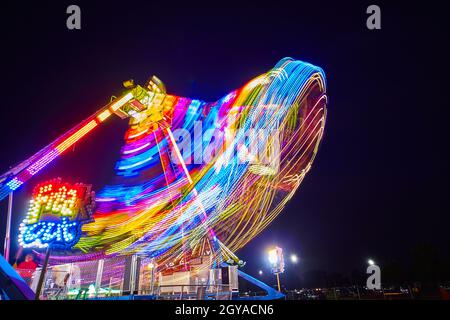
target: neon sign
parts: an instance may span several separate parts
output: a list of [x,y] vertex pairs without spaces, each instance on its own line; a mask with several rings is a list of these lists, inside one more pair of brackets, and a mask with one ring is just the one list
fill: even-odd
[[82,224],[91,221],[91,217],[94,207],[94,193],[90,191],[92,186],[78,183],[76,184],[65,183],[59,178],[39,184],[35,187],[33,192],[33,196],[29,203],[29,208],[26,216],[20,225],[19,244],[25,248],[43,248],[50,247],[53,249],[71,249],[78,241],[82,233],[81,228]]

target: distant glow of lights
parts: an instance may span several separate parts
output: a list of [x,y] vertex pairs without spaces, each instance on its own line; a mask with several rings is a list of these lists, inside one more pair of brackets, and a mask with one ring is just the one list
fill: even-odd
[[263,275],[263,271],[261,270],[258,271],[259,275]]
[[70,249],[78,240],[81,235],[81,224],[89,221],[92,209],[92,204],[87,202],[90,201],[90,187],[80,184],[73,185],[66,183],[62,183],[60,179],[55,179],[40,184],[35,187],[26,217],[19,226],[19,245],[25,248],[44,248],[49,246],[53,248],[64,249]]
[[291,254],[290,258],[291,262],[295,264],[298,263],[298,256],[295,254]]
[[268,259],[271,264],[274,265],[278,262],[278,257],[276,249],[272,249],[268,251]]

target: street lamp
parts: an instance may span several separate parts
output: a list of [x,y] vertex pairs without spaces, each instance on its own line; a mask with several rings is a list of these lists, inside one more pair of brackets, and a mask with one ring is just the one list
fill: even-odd
[[275,265],[277,264],[278,260],[277,252],[276,248],[269,250],[268,253],[268,259],[270,263],[270,264]]
[[370,265],[374,265],[375,264],[374,260],[370,259],[366,262]]
[[281,293],[281,288],[279,274],[284,272],[284,260],[283,255],[282,248],[278,247],[274,247],[274,248],[269,250],[268,253],[268,259],[272,267],[272,273],[276,275],[277,279],[278,289]]
[[298,261],[298,256],[295,254],[291,254],[290,259],[292,263],[296,264]]

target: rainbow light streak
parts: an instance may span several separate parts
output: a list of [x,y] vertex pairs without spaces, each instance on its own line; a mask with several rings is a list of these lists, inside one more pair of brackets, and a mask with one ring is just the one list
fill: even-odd
[[64,151],[75,143],[88,133],[97,126],[97,122],[94,120],[92,120],[89,122],[80,129],[77,131],[67,139],[60,144],[56,146],[55,150],[60,154],[64,152]]
[[40,159],[34,163],[28,168],[26,170],[29,174],[33,176],[34,175],[53,160],[61,154],[56,150],[52,150],[46,154]]

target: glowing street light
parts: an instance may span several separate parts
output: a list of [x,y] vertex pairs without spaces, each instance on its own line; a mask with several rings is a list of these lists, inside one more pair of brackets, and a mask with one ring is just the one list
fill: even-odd
[[298,263],[298,256],[295,254],[291,254],[290,258],[291,262],[295,264]]
[[260,269],[258,273],[260,274],[258,275],[263,275],[263,271],[261,270]]
[[375,264],[374,260],[370,259],[367,261],[369,265],[374,265]]
[[276,248],[269,250],[268,253],[268,259],[270,263],[270,264],[274,265],[277,264],[278,260],[278,257]]
[[274,247],[274,248],[269,250],[268,253],[268,259],[272,267],[272,273],[276,275],[277,279],[278,289],[281,293],[281,288],[279,274],[284,272],[284,261],[282,248],[278,247]]

